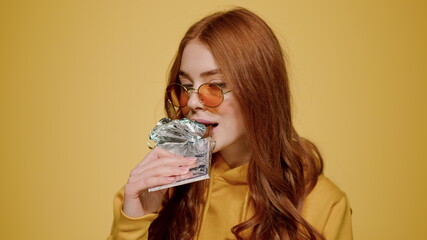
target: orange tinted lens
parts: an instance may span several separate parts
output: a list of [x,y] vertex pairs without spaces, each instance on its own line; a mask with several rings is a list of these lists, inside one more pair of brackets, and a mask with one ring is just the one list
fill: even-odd
[[211,83],[207,83],[202,85],[201,85],[198,92],[199,96],[200,99],[203,104],[208,107],[215,107],[219,106],[222,102],[223,101],[223,97],[221,89],[216,85]]
[[188,99],[188,95],[186,91],[182,86],[174,84],[171,84],[167,89],[167,94],[169,101],[171,101],[172,104],[177,107],[183,107],[187,105]]

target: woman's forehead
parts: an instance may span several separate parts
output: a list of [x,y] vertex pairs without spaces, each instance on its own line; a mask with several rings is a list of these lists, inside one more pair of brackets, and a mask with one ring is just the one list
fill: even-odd
[[214,75],[220,75],[221,73],[212,54],[209,49],[206,45],[198,41],[191,41],[185,47],[182,55],[180,68],[179,72],[179,76],[190,78],[203,77],[208,77]]

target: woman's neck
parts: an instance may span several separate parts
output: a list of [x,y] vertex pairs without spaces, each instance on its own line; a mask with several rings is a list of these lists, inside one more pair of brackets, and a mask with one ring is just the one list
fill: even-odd
[[234,168],[239,166],[250,161],[251,153],[249,148],[245,143],[244,145],[234,146],[229,146],[228,148],[224,149],[221,150],[220,153],[224,160],[230,167],[230,168]]

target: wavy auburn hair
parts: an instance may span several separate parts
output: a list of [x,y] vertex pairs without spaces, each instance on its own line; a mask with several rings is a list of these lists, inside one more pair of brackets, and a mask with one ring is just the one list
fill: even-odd
[[[283,53],[279,43],[272,30],[263,20],[253,13],[243,8],[237,8],[229,11],[215,13],[204,18],[190,27],[181,42],[170,72],[169,83],[177,82],[184,48],[190,41],[195,40],[202,42],[209,48],[220,70],[225,82],[230,85],[241,109],[251,154],[247,179],[250,193],[249,203],[255,213],[250,219],[235,226],[231,230],[237,239],[290,239],[294,240],[313,239],[325,239],[301,215],[302,202],[315,185],[323,169],[323,161],[318,150],[312,143],[298,135],[292,124],[290,94],[288,79]],[[198,230],[198,223],[207,187],[206,180],[196,183],[180,186],[167,193],[163,203],[163,208],[149,228],[149,239],[193,239]],[[167,115],[172,118],[183,117],[181,112],[173,107],[164,96]]]

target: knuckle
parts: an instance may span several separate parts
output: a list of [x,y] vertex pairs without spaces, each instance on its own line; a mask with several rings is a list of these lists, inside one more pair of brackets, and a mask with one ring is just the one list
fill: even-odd
[[140,180],[140,182],[144,189],[145,188],[149,186],[149,179],[144,178]]
[[130,172],[129,176],[131,177],[137,174],[137,172],[136,167],[134,170],[133,168]]
[[170,175],[179,175],[179,169],[175,167],[170,167],[168,171]]

